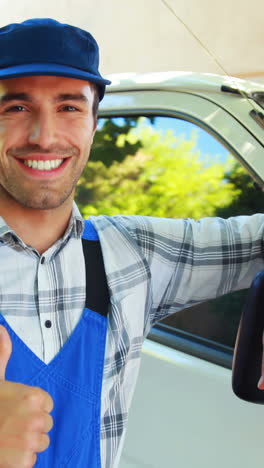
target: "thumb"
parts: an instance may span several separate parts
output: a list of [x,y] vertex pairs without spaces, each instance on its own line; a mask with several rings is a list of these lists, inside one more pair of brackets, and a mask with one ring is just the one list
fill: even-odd
[[12,343],[8,332],[4,326],[0,325],[0,381],[5,380],[5,376],[6,368],[12,352]]

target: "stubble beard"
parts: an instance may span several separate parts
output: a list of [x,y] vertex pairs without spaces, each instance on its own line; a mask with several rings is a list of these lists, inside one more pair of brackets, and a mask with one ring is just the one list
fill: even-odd
[[70,180],[61,181],[61,186],[55,189],[48,182],[40,181],[38,187],[35,189],[25,187],[17,178],[9,176],[0,186],[0,190],[6,199],[10,199],[11,198],[26,208],[38,210],[49,210],[58,208],[65,203],[68,199],[73,197],[77,183],[87,163],[89,154],[84,165],[78,172],[72,168],[73,174]]

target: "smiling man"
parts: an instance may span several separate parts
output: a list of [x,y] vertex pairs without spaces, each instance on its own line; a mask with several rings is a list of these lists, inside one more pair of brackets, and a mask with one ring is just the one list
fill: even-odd
[[[98,103],[97,91],[94,85],[81,80],[66,77],[46,76],[32,76],[8,79],[0,81],[0,96],[1,140],[2,156],[0,160],[0,194],[2,202],[1,215],[21,236],[25,242],[36,247],[39,252],[46,250],[64,231],[71,215],[75,186],[87,162],[96,126],[96,111]],[[30,226],[22,222],[25,216],[32,221]],[[59,226],[59,233],[54,227]],[[36,215],[40,217],[38,224]]]
[[134,216],[94,217],[84,222],[73,200],[76,184],[88,160],[95,130],[98,101],[103,98],[107,81],[98,72],[98,47],[93,37],[86,31],[48,19],[34,19],[0,28],[0,325],[0,466],[12,468],[22,467],[117,468],[124,439],[128,412],[133,394],[139,367],[141,346],[152,325],[170,313],[235,289],[247,287],[256,273],[263,268],[263,241],[264,215],[228,219],[170,220]]
[[[34,76],[1,81],[0,107],[2,128],[1,141],[4,152],[1,162],[1,186],[15,199],[25,207],[38,209],[51,209],[56,208],[73,196],[75,186],[86,163],[96,126],[96,119],[92,112],[95,91],[91,84],[71,78]],[[38,190],[35,198],[34,183]]]

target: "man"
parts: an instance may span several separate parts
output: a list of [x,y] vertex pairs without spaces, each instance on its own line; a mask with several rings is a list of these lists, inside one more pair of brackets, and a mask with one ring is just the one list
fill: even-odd
[[118,466],[127,420],[127,416],[137,377],[142,342],[152,325],[166,315],[189,305],[248,285],[256,272],[263,268],[263,239],[264,217],[260,215],[227,220],[207,219],[196,222],[189,220],[168,220],[130,216],[100,217],[84,222],[73,202],[75,186],[87,162],[96,127],[96,112],[98,103],[103,97],[107,81],[98,73],[98,49],[94,38],[88,32],[48,19],[37,19],[0,28],[0,259],[0,312],[0,467],[38,467],[110,468]]

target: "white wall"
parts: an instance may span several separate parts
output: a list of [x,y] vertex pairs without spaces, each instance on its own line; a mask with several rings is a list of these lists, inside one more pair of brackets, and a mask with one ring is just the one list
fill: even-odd
[[1,13],[0,22],[1,26],[11,22],[17,22],[34,17],[52,17],[87,29],[97,38],[101,49],[101,72],[106,74],[115,72],[181,70],[187,70],[218,73],[224,73],[214,60],[184,26],[182,20],[216,57],[222,64],[227,73],[234,75],[264,77],[263,27],[264,5],[263,0],[223,0],[219,1],[213,0],[43,0],[0,0]]

